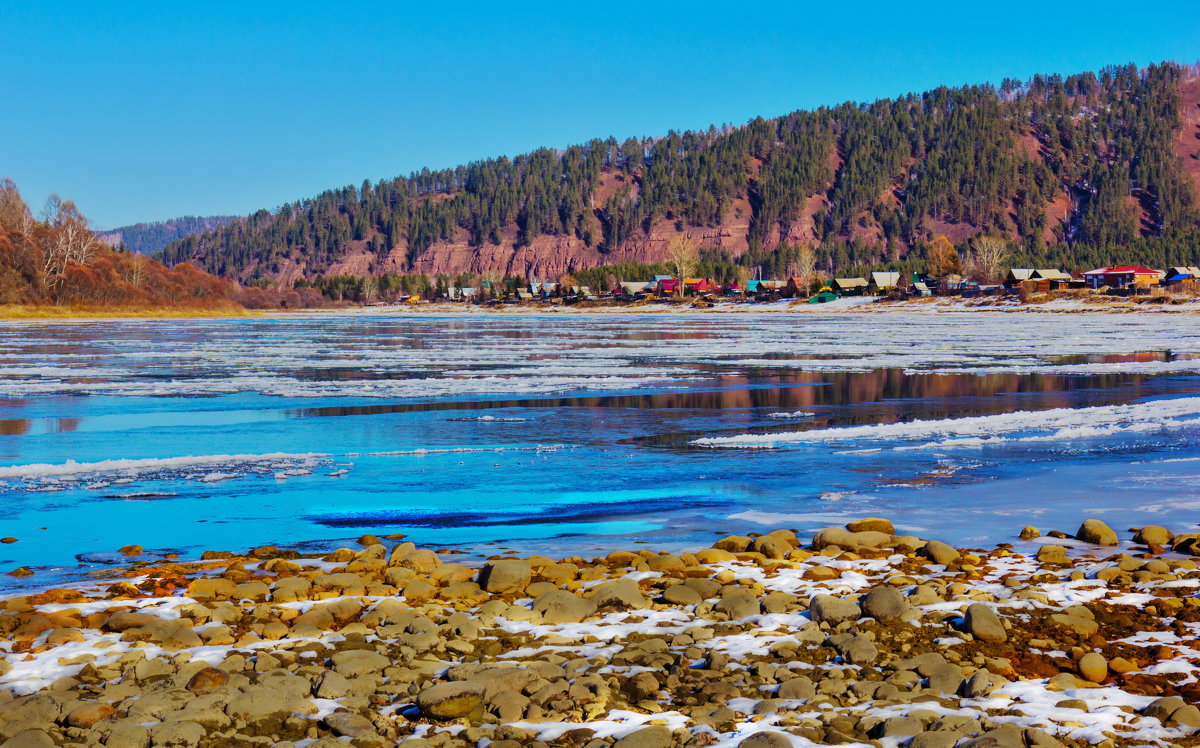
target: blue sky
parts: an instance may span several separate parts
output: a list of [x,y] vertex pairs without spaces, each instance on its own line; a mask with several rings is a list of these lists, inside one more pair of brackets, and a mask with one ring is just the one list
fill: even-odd
[[1071,11],[1041,2],[1009,2],[978,10],[963,2],[719,3],[525,3],[196,3],[181,11],[172,3],[21,3],[0,0],[0,68],[6,96],[0,115],[0,175],[14,178],[32,205],[53,191],[75,200],[98,228],[183,215],[240,214],[315,194],[325,189],[549,145],[564,146],[594,137],[652,135],[852,100],[867,100],[939,86],[1027,77],[1038,72],[1078,72],[1113,63],[1200,59],[1200,3],[1166,2],[1138,9],[1128,3],[1089,3]]

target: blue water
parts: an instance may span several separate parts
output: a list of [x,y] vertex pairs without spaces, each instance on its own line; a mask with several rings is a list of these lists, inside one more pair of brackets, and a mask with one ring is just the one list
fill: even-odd
[[[0,547],[0,570],[39,566],[38,583],[104,567],[126,543],[193,558],[206,549],[241,550],[268,543],[313,551],[348,544],[363,533],[404,533],[417,543],[482,555],[513,549],[584,555],[640,543],[673,548],[695,547],[723,534],[789,527],[807,531],[863,515],[887,515],[912,533],[977,544],[1009,540],[1026,523],[1071,531],[1084,516],[1103,516],[1119,527],[1148,522],[1193,528],[1200,503],[1200,405],[1189,405],[1200,389],[1200,332],[1189,318],[1052,315],[626,316],[413,316],[360,314],[217,321],[9,323],[0,328],[0,534],[19,541]],[[828,430],[867,425],[858,437],[778,443],[763,449],[701,447],[697,439]],[[980,415],[1052,410],[1051,424],[982,425],[983,439],[962,429]],[[956,444],[918,422],[945,421]],[[871,431],[880,424],[914,424],[913,431]],[[1076,411],[1097,422],[1096,430],[1072,422]]]

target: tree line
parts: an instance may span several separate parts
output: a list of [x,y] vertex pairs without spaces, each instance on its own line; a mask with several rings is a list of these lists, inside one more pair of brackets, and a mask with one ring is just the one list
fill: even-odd
[[[1168,258],[1174,262],[1196,262],[1196,188],[1174,148],[1181,128],[1180,86],[1189,70],[1170,63],[1140,69],[1132,65],[1107,67],[1094,74],[1036,76],[1028,81],[941,89],[863,104],[850,103],[768,119],[757,118],[743,126],[671,133],[659,138],[598,139],[562,150],[545,149],[330,191],[169,244],[160,255],[167,264],[189,259],[214,274],[270,277],[290,259],[303,259],[311,270],[327,269],[354,248],[370,253],[377,275],[385,258],[401,256],[404,270],[439,241],[524,246],[540,236],[573,237],[603,252],[646,237],[666,220],[678,230],[720,226],[739,198],[749,204],[749,253],[732,264],[751,267],[766,277],[786,267],[795,248],[779,238],[815,203],[813,248],[817,266],[829,272],[923,262],[941,224],[964,225],[972,232],[1010,240],[1014,256],[1064,266],[1093,265],[1126,258]],[[1069,206],[1062,224],[1049,206],[1055,199]]]
[[30,209],[12,179],[0,179],[0,304],[39,305],[67,305],[136,308],[185,306],[207,308],[233,305],[231,285],[186,263],[169,268],[146,256],[112,249],[89,228],[87,220],[72,201],[52,195],[37,215]]

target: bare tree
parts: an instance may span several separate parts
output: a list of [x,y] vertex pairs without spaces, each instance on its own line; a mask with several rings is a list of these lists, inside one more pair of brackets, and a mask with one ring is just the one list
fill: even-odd
[[679,281],[677,289],[677,295],[682,297],[686,278],[694,275],[698,266],[699,258],[698,250],[694,242],[684,235],[675,235],[668,240],[668,262]]
[[22,197],[15,183],[9,178],[0,179],[0,226],[17,229],[24,234],[28,234],[32,221],[32,215]]
[[972,241],[972,251],[969,259],[971,268],[981,281],[990,283],[999,280],[1004,265],[1010,255],[1010,244],[1007,239],[997,236],[977,236]]
[[786,273],[788,277],[797,279],[797,286],[805,292],[812,284],[816,271],[817,260],[815,251],[811,246],[803,245],[796,248],[796,256],[786,269]]
[[91,261],[99,247],[99,243],[93,232],[89,229],[87,220],[71,200],[63,200],[56,195],[50,195],[42,211],[43,219],[49,229],[43,240],[43,278],[48,287],[60,286],[67,264],[85,265]]
[[134,255],[129,258],[128,265],[125,276],[125,280],[131,285],[140,289],[145,281],[146,274],[147,258],[142,255]]

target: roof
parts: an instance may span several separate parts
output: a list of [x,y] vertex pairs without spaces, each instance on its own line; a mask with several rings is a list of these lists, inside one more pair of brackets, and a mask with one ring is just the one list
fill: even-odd
[[1045,280],[1071,280],[1072,276],[1068,273],[1057,269],[1038,269],[1032,272],[1039,278]]
[[1178,281],[1196,277],[1194,273],[1178,273],[1167,278],[1168,281]]
[[835,278],[833,282],[840,287],[847,288],[864,287],[868,285],[868,281],[864,278],[858,277],[853,278]]
[[871,272],[871,281],[878,286],[889,286],[898,285],[900,278],[900,272]]
[[1100,268],[1085,272],[1084,275],[1112,275],[1135,274],[1137,275],[1148,274],[1160,275],[1160,271],[1155,270],[1140,266],[1110,266]]
[[1009,271],[1009,275],[1013,277],[1015,280],[1020,281],[1029,280],[1035,271],[1029,268],[1011,268]]
[[1190,266],[1176,266],[1168,268],[1167,273],[1169,275],[1190,275],[1200,277],[1200,267]]

